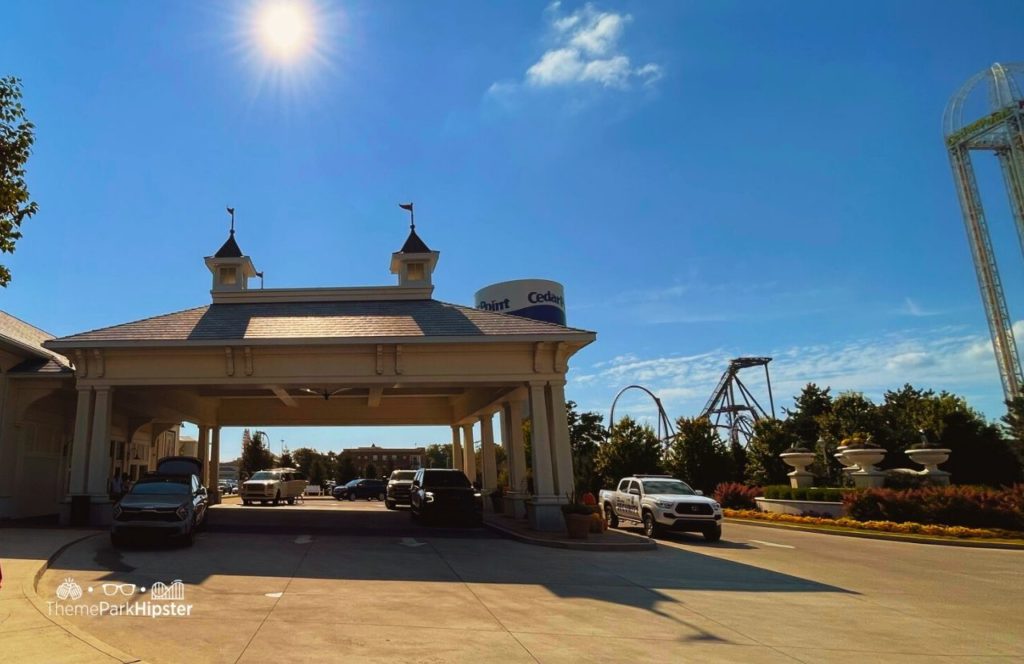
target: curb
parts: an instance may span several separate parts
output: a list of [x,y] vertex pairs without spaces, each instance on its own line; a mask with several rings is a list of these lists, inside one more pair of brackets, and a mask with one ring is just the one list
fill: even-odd
[[70,547],[92,537],[96,537],[104,533],[96,533],[81,537],[66,543],[59,548],[44,561],[40,565],[34,574],[23,581],[22,588],[23,594],[39,613],[45,617],[52,623],[82,642],[103,654],[127,664],[144,664],[144,660],[129,654],[81,630],[59,616],[50,615],[47,610],[46,603],[36,592],[39,580],[57,558]]
[[580,551],[648,551],[657,549],[657,543],[653,540],[636,536],[639,541],[634,543],[597,543],[550,540],[528,536],[485,519],[483,525],[488,528],[516,540],[532,545]]
[[826,528],[810,525],[782,523],[731,517],[726,517],[726,521],[739,524],[771,528],[794,530],[822,534],[868,539],[971,548],[1014,550],[1024,551],[1024,543],[977,540],[969,540],[946,538],[939,538],[872,531],[843,530]]

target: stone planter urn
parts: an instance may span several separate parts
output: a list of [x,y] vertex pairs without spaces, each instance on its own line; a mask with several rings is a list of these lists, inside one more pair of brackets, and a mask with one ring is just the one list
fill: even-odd
[[886,449],[880,448],[863,447],[865,448],[848,448],[843,453],[843,458],[857,465],[859,470],[851,472],[856,488],[879,488],[883,486],[885,473],[874,467],[886,457]]
[[845,453],[848,448],[847,446],[837,446],[836,452],[833,456],[843,467],[843,472],[852,472],[859,469],[853,461],[846,458]]
[[924,470],[920,472],[920,475],[935,483],[947,485],[949,484],[950,473],[939,469],[938,465],[944,463],[948,460],[951,450],[946,448],[921,448],[917,449],[907,449],[906,453],[914,462],[924,466]]
[[787,475],[790,479],[791,487],[796,488],[810,487],[813,486],[814,477],[812,473],[806,470],[806,467],[814,462],[815,458],[815,453],[808,451],[794,451],[792,452],[786,452],[779,455],[782,460],[794,470]]

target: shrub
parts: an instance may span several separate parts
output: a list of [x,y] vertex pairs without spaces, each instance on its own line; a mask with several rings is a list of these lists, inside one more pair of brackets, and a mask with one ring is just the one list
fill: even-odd
[[843,494],[849,491],[848,489],[825,487],[795,488],[783,485],[763,487],[763,496],[770,499],[812,501],[833,502],[841,502]]
[[994,489],[966,486],[934,487],[907,490],[871,489],[855,493],[849,493],[843,498],[848,516],[861,521],[882,520],[896,522],[912,522],[974,528],[991,528],[1024,531],[1024,485],[1016,485],[1006,489]]
[[755,498],[761,494],[760,488],[756,487],[750,487],[741,483],[728,482],[718,484],[713,494],[714,499],[721,504],[724,508],[745,509],[756,509],[756,505]]

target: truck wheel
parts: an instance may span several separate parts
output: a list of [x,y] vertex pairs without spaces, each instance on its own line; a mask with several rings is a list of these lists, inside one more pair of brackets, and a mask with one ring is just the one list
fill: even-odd
[[290,505],[294,505],[296,499],[293,497],[289,497],[287,500],[287,504]]
[[396,509],[396,503],[393,501],[389,501],[385,500],[385,506],[388,510],[392,510]]
[[722,530],[720,525],[716,525],[715,527],[706,529],[702,532],[706,541],[711,542],[716,542],[720,540],[722,534]]
[[606,503],[604,507],[607,517],[610,528],[619,528],[619,519],[617,515],[612,507],[610,503]]
[[250,506],[252,505],[252,501],[248,500],[244,500],[242,501],[244,506]]
[[278,491],[275,495],[274,500],[273,498],[272,505],[274,506],[278,506],[280,501],[280,491]]
[[653,515],[650,511],[645,511],[643,514],[643,529],[644,535],[653,539],[661,535],[661,530]]

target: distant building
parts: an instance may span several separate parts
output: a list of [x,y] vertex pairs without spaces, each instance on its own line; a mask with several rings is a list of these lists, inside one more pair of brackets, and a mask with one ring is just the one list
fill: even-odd
[[190,456],[197,457],[199,456],[198,445],[198,440],[189,436],[180,436],[177,454],[181,456]]
[[234,480],[238,481],[240,478],[240,464],[239,460],[231,462],[223,462],[219,464],[218,473],[218,480]]
[[346,458],[350,458],[359,475],[365,476],[367,468],[372,465],[378,476],[386,475],[393,470],[413,470],[418,469],[423,465],[425,457],[425,447],[405,448],[384,448],[373,445],[342,450],[338,457],[340,462]]

